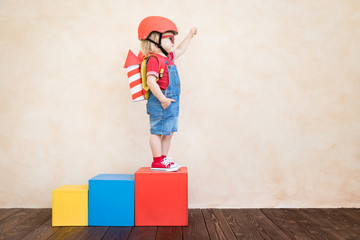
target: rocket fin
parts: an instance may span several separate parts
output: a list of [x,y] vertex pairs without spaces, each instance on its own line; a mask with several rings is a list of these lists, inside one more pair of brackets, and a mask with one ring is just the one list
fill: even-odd
[[129,50],[125,63],[124,68],[126,68],[133,65],[140,65],[141,63],[140,59],[137,57],[136,56],[131,50]]
[[141,50],[140,50],[137,57],[138,57],[138,59],[142,60],[144,56],[144,55]]

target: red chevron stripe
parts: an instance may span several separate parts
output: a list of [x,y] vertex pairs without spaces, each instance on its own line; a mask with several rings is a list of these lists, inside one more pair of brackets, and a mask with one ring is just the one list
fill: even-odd
[[143,95],[142,90],[138,92],[133,94],[132,97],[133,100]]
[[131,89],[132,88],[135,86],[140,85],[142,84],[142,80],[141,79],[137,79],[139,80],[136,80],[132,82],[129,84]]
[[140,69],[138,68],[135,69],[127,73],[127,75],[129,78],[134,75],[138,73],[140,73]]

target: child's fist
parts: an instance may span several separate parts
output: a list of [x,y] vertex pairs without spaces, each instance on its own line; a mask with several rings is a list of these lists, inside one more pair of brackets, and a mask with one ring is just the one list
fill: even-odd
[[176,102],[175,101],[174,99],[166,98],[165,96],[164,100],[161,101],[161,105],[164,110],[167,109],[167,108],[172,102]]
[[196,27],[192,27],[190,31],[190,34],[192,38],[197,34],[197,28]]

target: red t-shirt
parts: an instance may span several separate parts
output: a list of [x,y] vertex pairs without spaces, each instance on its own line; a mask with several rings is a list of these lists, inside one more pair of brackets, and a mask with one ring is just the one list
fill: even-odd
[[[148,60],[147,65],[147,76],[152,75],[153,75],[157,78],[159,78],[159,64],[158,60],[154,57],[150,57]],[[166,90],[169,84],[169,76],[167,68],[165,67],[162,78],[160,78],[157,82],[161,90]],[[168,56],[170,57],[165,57],[161,55],[157,54],[153,54],[155,55],[159,58],[163,58],[165,61],[166,66],[169,65],[174,65],[174,56],[175,58],[174,52],[171,52]]]

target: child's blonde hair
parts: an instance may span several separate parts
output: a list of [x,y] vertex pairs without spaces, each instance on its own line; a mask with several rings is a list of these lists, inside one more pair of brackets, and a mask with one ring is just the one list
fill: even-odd
[[[145,40],[141,40],[141,44],[140,46],[142,51],[144,55],[147,55],[152,53],[160,51],[159,50],[159,48],[153,43],[149,41]],[[159,42],[160,35],[161,34],[157,32],[153,32],[149,35],[149,39],[150,39],[156,42]]]

